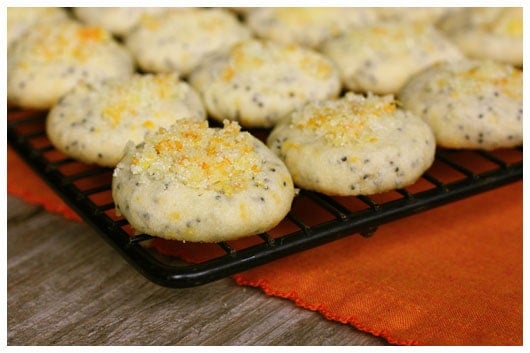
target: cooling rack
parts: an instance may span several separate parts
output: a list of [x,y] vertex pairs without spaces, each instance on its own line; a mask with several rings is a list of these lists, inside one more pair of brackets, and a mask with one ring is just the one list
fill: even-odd
[[346,236],[359,235],[369,237],[383,224],[510,183],[522,179],[523,171],[523,147],[488,152],[479,151],[438,150],[433,166],[412,186],[373,196],[343,197],[332,197],[304,190],[295,198],[291,211],[277,227],[268,232],[249,237],[239,241],[199,245],[193,244],[193,253],[202,252],[203,247],[208,256],[186,256],[186,243],[162,241],[145,234],[135,234],[126,220],[116,214],[111,194],[112,169],[85,165],[62,154],[54,148],[46,137],[45,128],[46,112],[17,110],[8,108],[7,131],[8,142],[14,149],[45,182],[133,266],[148,279],[160,285],[175,288],[196,286],[220,279],[291,254],[321,245]]

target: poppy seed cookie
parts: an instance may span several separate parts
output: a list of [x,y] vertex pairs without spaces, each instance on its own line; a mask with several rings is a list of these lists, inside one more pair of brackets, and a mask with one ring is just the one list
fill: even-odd
[[348,89],[357,92],[369,92],[381,94],[397,93],[410,76],[424,68],[437,62],[457,60],[463,57],[459,50],[452,43],[446,39],[431,25],[419,23],[390,22],[354,29],[343,35],[326,41],[321,48],[322,52],[335,62],[340,72],[343,83]]
[[207,56],[227,50],[237,43],[250,37],[250,31],[240,23],[232,12],[223,9],[185,8],[171,9],[159,14],[144,14],[135,28],[131,30],[125,38],[125,44],[131,50],[141,69],[147,72],[176,72],[183,76],[187,75]]
[[459,62],[440,64],[427,69],[412,78],[399,95],[404,108],[411,111],[426,121],[431,127],[436,137],[438,145],[449,148],[464,148],[489,150],[504,147],[514,147],[522,144],[523,80],[522,71],[510,65],[497,63],[490,61],[463,60]]
[[61,8],[51,7],[7,7],[7,47],[15,40],[31,28],[36,23],[47,21],[59,21],[69,18],[65,10]]
[[286,164],[297,186],[330,195],[369,195],[407,186],[415,182],[428,167],[433,163],[435,150],[434,136],[426,123],[411,113],[398,109],[392,96],[364,96],[348,93],[341,99],[311,103],[293,112],[276,126],[268,137],[267,144]]
[[440,20],[437,27],[454,42],[466,56],[475,59],[488,59],[519,66],[523,65],[523,8],[465,8],[449,14]]
[[381,22],[415,22],[435,24],[438,20],[446,14],[454,10],[455,9],[444,7],[377,7],[375,10]]
[[142,15],[147,13],[152,14],[161,13],[168,10],[167,8],[159,7],[78,7],[73,8],[73,12],[78,19],[87,24],[101,27],[118,36],[124,36],[139,22]]
[[54,105],[60,97],[81,82],[91,83],[107,79],[128,77],[132,75],[134,70],[133,60],[128,50],[116,42],[108,32],[98,27],[84,26],[71,20],[66,20],[52,23],[46,22],[34,25],[30,31],[11,45],[7,59],[7,97],[9,102],[24,108],[43,109],[48,109]]
[[149,135],[141,145],[129,144],[126,153],[115,169],[112,182],[112,193],[118,213],[122,214],[136,231],[167,239],[198,242],[216,242],[234,239],[267,231],[277,225],[285,216],[290,209],[294,194],[292,179],[285,165],[260,141],[247,132],[241,132],[238,123],[225,121],[223,128],[210,128],[206,121],[200,122],[185,120],[169,129],[162,129],[157,133]]
[[236,45],[229,53],[207,59],[190,77],[190,82],[202,96],[205,105],[211,117],[219,121],[226,119],[238,121],[243,127],[271,127],[286,114],[294,109],[311,101],[337,97],[341,88],[338,72],[331,61],[315,51],[295,45],[284,45],[269,41],[249,40]]
[[55,147],[67,155],[86,163],[114,167],[122,156],[126,143],[131,140],[136,144],[142,142],[145,134],[175,124],[178,119],[187,118],[198,120],[206,120],[206,114],[199,96],[187,83],[180,81],[175,74],[141,75],[137,74],[129,78],[102,82],[92,85],[79,85],[64,96],[48,113],[46,129],[49,138]]
[[248,11],[245,18],[248,25],[258,37],[272,40],[276,42],[287,44],[296,44],[313,48],[318,47],[324,40],[341,34],[352,28],[368,24],[373,23],[377,20],[375,10],[370,8],[340,7],[333,8],[323,7],[298,7],[294,8],[284,7],[278,7],[274,8],[253,8]]

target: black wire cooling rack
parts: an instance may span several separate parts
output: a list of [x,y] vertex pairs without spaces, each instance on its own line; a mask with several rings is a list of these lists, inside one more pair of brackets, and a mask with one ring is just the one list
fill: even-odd
[[[370,236],[384,223],[427,210],[522,179],[523,171],[523,147],[488,152],[473,151],[438,150],[433,166],[412,186],[373,196],[343,197],[331,197],[304,190],[295,198],[292,209],[279,226],[269,232],[249,237],[242,243],[237,241],[203,245],[216,251],[206,260],[187,262],[173,256],[162,255],[160,251],[153,250],[153,238],[145,234],[135,235],[127,221],[116,215],[111,195],[112,169],[85,165],[65,156],[55,149],[46,137],[45,128],[46,112],[8,110],[7,129],[8,142],[16,151],[65,201],[70,206],[143,275],[155,283],[169,287],[189,287],[208,283],[297,252],[324,244],[349,235]],[[177,248],[182,243],[174,242]]]

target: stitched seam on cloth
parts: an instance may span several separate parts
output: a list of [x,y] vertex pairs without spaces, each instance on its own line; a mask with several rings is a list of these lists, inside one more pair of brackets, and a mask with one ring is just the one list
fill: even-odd
[[305,309],[317,312],[321,314],[327,319],[339,322],[345,324],[349,324],[360,330],[371,334],[375,336],[383,338],[392,344],[401,345],[421,345],[418,341],[410,339],[404,340],[393,337],[387,330],[375,330],[362,324],[354,316],[346,317],[330,313],[321,303],[317,305],[308,303],[301,299],[295,291],[287,292],[279,291],[271,288],[268,282],[262,279],[255,281],[244,279],[241,274],[237,274],[232,276],[232,277],[238,285],[242,285],[260,288],[265,294],[286,299],[293,301],[295,305]]

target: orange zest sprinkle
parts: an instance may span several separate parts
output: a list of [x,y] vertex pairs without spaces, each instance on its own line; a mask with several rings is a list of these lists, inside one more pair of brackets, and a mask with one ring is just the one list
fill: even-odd
[[[338,146],[363,141],[372,143],[379,141],[374,135],[374,131],[380,123],[380,119],[393,119],[397,109],[397,103],[392,96],[378,97],[374,96],[364,97],[354,95],[350,93],[344,98],[322,104],[309,105],[294,114],[292,120],[291,127],[297,129],[305,130],[309,131],[317,137],[322,138],[328,143],[334,146]],[[289,141],[283,143],[282,148],[291,149],[299,147]]]
[[131,169],[135,173],[148,170],[151,177],[155,178],[175,180],[189,187],[207,190],[213,190],[228,196],[250,185],[265,185],[260,164],[262,160],[256,155],[254,143],[248,137],[248,133],[241,133],[239,124],[225,120],[223,129],[215,128],[209,128],[207,121],[198,122],[187,119],[182,119],[168,130],[160,129],[159,134],[150,135],[146,139],[146,150],[138,154]]
[[229,81],[234,77],[235,73],[234,69],[230,67],[228,67],[224,69],[222,73],[222,79],[225,81]]
[[99,41],[105,38],[105,33],[103,29],[96,27],[84,27],[77,30],[77,35],[80,40],[89,41]]
[[142,125],[144,127],[152,129],[153,128],[156,126],[151,120],[149,120],[145,121]]
[[178,151],[182,150],[183,146],[183,145],[180,141],[174,140],[170,140],[164,139],[166,140],[162,140],[155,145],[155,149],[158,153],[162,153],[162,152],[174,150]]

